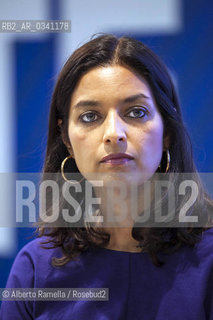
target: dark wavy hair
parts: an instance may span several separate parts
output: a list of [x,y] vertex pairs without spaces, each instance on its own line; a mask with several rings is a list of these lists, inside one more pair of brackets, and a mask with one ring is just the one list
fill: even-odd
[[[212,202],[201,184],[194,164],[190,139],[183,122],[180,106],[174,85],[167,69],[158,56],[154,53],[143,43],[128,37],[117,38],[116,36],[107,34],[96,37],[76,50],[68,59],[59,75],[52,98],[49,120],[49,129],[46,155],[43,173],[57,173],[60,179],[61,162],[69,155],[67,147],[69,143],[68,134],[68,119],[71,97],[81,77],[93,68],[114,65],[123,66],[146,79],[151,89],[164,123],[164,135],[168,135],[170,143],[169,149],[171,158],[169,170],[170,173],[193,173],[199,187],[199,197],[192,211],[201,216],[207,227],[209,219],[209,213],[212,209]],[[91,227],[87,228],[79,227],[53,227],[40,223],[38,228],[39,236],[47,237],[43,243],[48,243],[50,248],[60,247],[63,254],[61,258],[54,259],[53,264],[57,266],[62,266],[90,247],[105,246],[109,243],[110,235],[105,231]],[[183,245],[195,245],[200,239],[204,228],[200,227],[194,228],[147,228],[133,226],[132,235],[139,243],[141,250],[147,252],[155,265],[161,265],[158,255],[159,252],[172,253]],[[69,161],[68,172],[79,172],[74,159]],[[166,156],[162,155],[161,168],[166,168]]]

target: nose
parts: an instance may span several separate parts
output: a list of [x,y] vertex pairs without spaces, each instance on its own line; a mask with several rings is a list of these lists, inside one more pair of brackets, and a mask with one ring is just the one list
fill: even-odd
[[105,121],[104,132],[104,134],[103,139],[105,144],[117,144],[121,143],[126,142],[126,139],[125,126],[122,120],[115,110],[109,113]]

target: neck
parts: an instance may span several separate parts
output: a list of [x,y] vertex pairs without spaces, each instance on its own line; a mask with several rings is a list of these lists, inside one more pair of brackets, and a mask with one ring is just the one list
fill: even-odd
[[125,198],[121,199],[120,191],[115,189],[110,191],[105,188],[99,188],[95,191],[96,197],[101,198],[100,211],[102,216],[104,220],[103,226],[103,230],[110,234],[110,241],[106,248],[114,250],[122,251],[135,252],[141,252],[141,249],[136,246],[140,243],[132,237],[132,229],[134,225],[134,216],[132,216],[132,212],[133,208],[132,201],[134,201],[134,210],[136,210],[135,214],[137,215],[144,210],[144,203],[143,199],[142,192],[137,192],[137,196],[132,199],[131,190],[127,190],[127,195]]
[[132,238],[132,229],[130,228],[105,228],[105,231],[109,233],[110,235],[110,239],[109,244],[105,247],[112,250],[113,250],[132,252],[141,252],[141,249],[137,247],[139,243],[139,242]]

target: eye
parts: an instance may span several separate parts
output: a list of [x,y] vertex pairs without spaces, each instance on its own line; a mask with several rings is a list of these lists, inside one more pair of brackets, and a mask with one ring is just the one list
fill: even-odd
[[99,116],[95,113],[90,111],[91,112],[84,113],[84,114],[80,116],[80,120],[85,123],[90,123],[95,121],[98,120]]
[[145,117],[147,113],[145,109],[140,107],[136,107],[132,109],[131,108],[131,112],[130,110],[127,115],[132,118],[141,118]]

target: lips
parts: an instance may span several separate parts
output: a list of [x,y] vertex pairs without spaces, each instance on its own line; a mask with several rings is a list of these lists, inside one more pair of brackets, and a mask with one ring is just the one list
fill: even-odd
[[113,163],[117,164],[121,163],[125,163],[129,161],[135,159],[132,156],[125,153],[113,153],[115,154],[110,154],[102,158],[101,163]]

